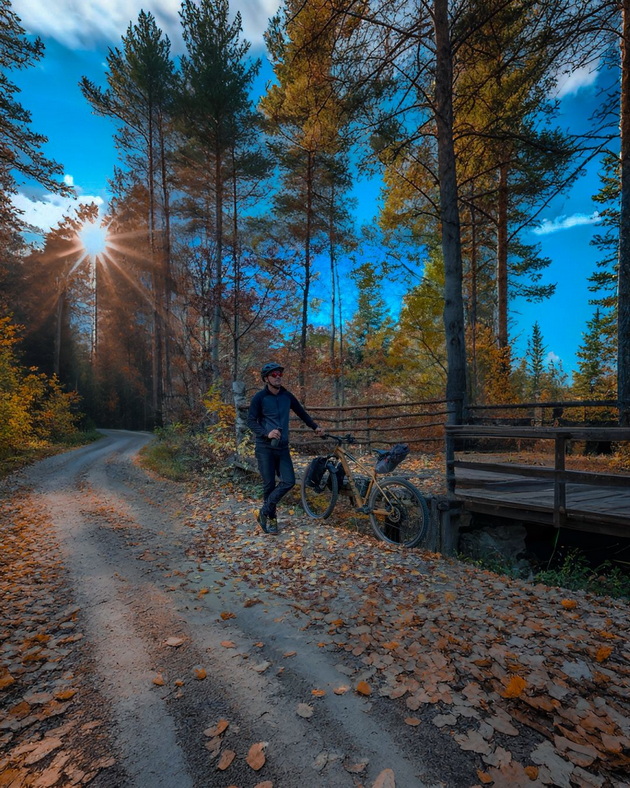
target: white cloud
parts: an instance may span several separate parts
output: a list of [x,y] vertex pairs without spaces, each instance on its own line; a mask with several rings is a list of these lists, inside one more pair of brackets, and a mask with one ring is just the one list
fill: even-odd
[[[180,51],[181,42],[179,12],[182,0],[92,0],[85,2],[69,0],[12,0],[12,6],[28,32],[53,38],[66,47],[73,49],[90,48],[104,41],[118,46],[130,23],[135,23],[141,10],[153,14],[158,25],[169,38],[175,52]],[[231,4],[231,13],[241,12],[244,37],[256,47],[260,47],[269,18],[279,8],[279,0],[237,0]]]
[[582,66],[570,72],[564,73],[558,75],[556,88],[554,92],[554,97],[559,98],[576,94],[581,90],[593,86],[596,82],[598,74],[598,66]]
[[546,235],[572,228],[587,225],[598,224],[601,220],[601,216],[597,210],[593,214],[589,215],[579,213],[568,216],[559,216],[552,220],[546,219],[537,227],[533,229],[533,233],[537,235]]
[[545,361],[546,364],[552,363],[557,366],[561,362],[561,358],[553,351],[549,351],[546,356]]
[[67,198],[51,194],[46,194],[40,197],[30,197],[21,193],[12,196],[12,201],[16,208],[22,212],[22,220],[40,229],[43,235],[58,225],[61,220],[68,216],[73,215],[76,209],[82,204],[94,203],[100,208],[105,202],[101,196],[87,195],[80,195],[75,198],[71,197]]

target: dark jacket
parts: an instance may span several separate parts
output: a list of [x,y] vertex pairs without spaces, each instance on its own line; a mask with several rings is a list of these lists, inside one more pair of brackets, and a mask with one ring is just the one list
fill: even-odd
[[248,426],[256,436],[256,442],[266,445],[271,444],[267,434],[274,429],[280,429],[282,436],[278,445],[283,448],[289,446],[289,417],[291,409],[307,426],[315,430],[318,426],[309,415],[294,395],[282,386],[277,395],[271,393],[265,385],[265,388],[256,393],[250,403],[248,418]]

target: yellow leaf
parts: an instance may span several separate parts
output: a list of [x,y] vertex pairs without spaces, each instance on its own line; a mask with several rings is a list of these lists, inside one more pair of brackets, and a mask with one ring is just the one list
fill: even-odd
[[356,688],[356,692],[364,696],[369,696],[372,692],[372,688],[366,681],[362,680],[357,683]]
[[521,677],[517,675],[513,675],[510,679],[503,693],[501,693],[504,698],[513,698],[520,697],[523,693],[528,683]]

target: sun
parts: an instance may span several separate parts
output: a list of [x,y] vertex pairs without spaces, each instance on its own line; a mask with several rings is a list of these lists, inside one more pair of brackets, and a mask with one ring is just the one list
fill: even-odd
[[95,222],[87,221],[78,233],[79,240],[86,254],[95,258],[106,253],[108,246],[108,228]]

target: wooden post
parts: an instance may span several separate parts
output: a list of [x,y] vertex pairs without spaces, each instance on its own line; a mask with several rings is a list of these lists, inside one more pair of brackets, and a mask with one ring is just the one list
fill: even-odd
[[559,478],[559,472],[564,472],[565,468],[565,464],[566,442],[569,436],[563,435],[556,435],[555,442],[555,467],[556,475],[554,481],[554,508],[553,517],[554,527],[559,528],[565,523],[566,515],[566,485],[565,481]]

